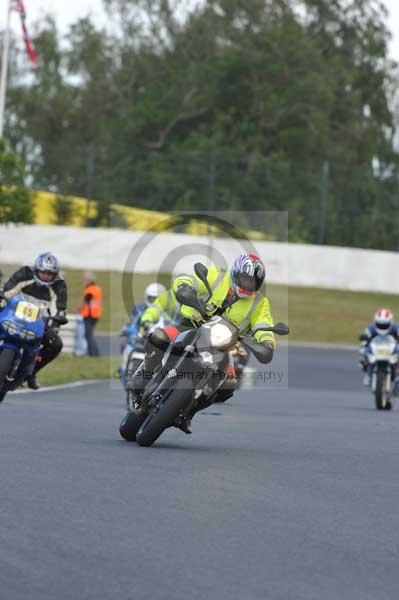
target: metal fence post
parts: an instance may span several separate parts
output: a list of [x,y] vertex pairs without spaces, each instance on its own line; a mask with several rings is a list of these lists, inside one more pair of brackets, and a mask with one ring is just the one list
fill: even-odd
[[328,209],[328,197],[329,177],[330,165],[328,159],[323,163],[322,186],[322,197],[320,217],[319,234],[319,244],[325,244],[326,238],[326,225]]

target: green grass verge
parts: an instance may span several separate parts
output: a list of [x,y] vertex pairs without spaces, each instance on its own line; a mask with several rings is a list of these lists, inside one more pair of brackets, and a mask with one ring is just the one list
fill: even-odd
[[119,357],[101,357],[97,358],[93,357],[75,357],[61,354],[55,361],[38,373],[38,380],[42,386],[48,386],[66,383],[73,381],[100,379],[111,379],[113,371],[119,366],[120,362]]
[[[267,285],[267,295],[271,302],[272,311],[275,321],[280,320],[288,322],[291,330],[290,339],[295,341],[339,343],[356,343],[359,334],[370,320],[376,308],[380,306],[389,306],[396,312],[399,297],[392,295],[374,293],[354,292],[308,288]],[[130,294],[122,294],[122,276],[118,273],[97,272],[97,278],[104,291],[104,314],[98,325],[98,331],[119,331],[127,319],[127,312],[123,298]],[[66,270],[65,275],[68,283],[69,297],[69,310],[73,313],[79,306],[82,289],[82,271]],[[155,278],[150,275],[136,275],[128,280],[130,289],[134,291],[135,301],[142,301],[145,287]],[[6,276],[16,269],[8,265],[4,266],[0,265]],[[169,279],[166,275],[163,281],[165,285],[169,285]]]
[[[102,287],[104,296],[103,314],[97,326],[97,330],[102,332],[115,331],[119,331],[127,320],[128,310],[125,306],[123,297],[133,297],[137,303],[143,300],[145,287],[150,283],[154,281],[154,275],[136,275],[131,279],[132,283],[130,290],[125,290],[124,295],[122,292],[122,274],[114,272],[100,272],[96,272],[98,284]],[[68,286],[68,308],[69,312],[79,312],[83,287],[82,279],[83,271],[75,270],[66,270],[64,271]],[[4,265],[0,264],[0,268],[3,272],[5,281],[19,266]],[[166,275],[161,277],[161,281],[165,286],[169,286],[170,278]]]
[[[357,292],[311,288],[288,287],[288,320],[291,331],[290,339],[297,341],[335,343],[357,344],[359,335],[372,319],[375,311],[378,307],[390,307],[398,319],[398,310],[399,296],[390,294]],[[272,304],[274,318],[279,317],[280,308],[284,306],[285,287],[282,294],[279,286],[270,286],[270,296]],[[279,304],[279,295],[282,300]]]

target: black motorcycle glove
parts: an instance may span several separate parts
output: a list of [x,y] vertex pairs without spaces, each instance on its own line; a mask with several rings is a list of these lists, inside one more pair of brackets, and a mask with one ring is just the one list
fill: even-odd
[[65,315],[61,314],[62,313],[57,313],[57,314],[50,317],[47,324],[48,328],[59,328],[59,327],[68,323],[68,320]]
[[272,361],[274,353],[274,346],[270,341],[266,341],[264,342],[263,343],[265,347],[266,347],[268,351],[268,355],[266,359],[266,356],[264,362],[262,361],[263,364],[267,364]]

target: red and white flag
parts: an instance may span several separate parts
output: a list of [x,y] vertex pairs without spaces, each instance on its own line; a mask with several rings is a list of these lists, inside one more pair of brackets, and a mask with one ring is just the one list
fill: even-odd
[[38,68],[38,57],[36,52],[32,41],[28,33],[26,22],[26,13],[24,4],[23,0],[14,0],[11,6],[11,10],[14,10],[19,13],[20,16],[23,35],[24,42],[27,54],[34,67],[34,68]]

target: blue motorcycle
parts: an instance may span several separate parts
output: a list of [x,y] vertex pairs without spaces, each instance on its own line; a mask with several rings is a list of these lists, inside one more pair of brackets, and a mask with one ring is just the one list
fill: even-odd
[[36,357],[39,351],[49,317],[47,308],[37,300],[21,293],[14,296],[8,300],[6,306],[0,312],[0,403],[4,398],[6,393],[19,387],[33,372]]

